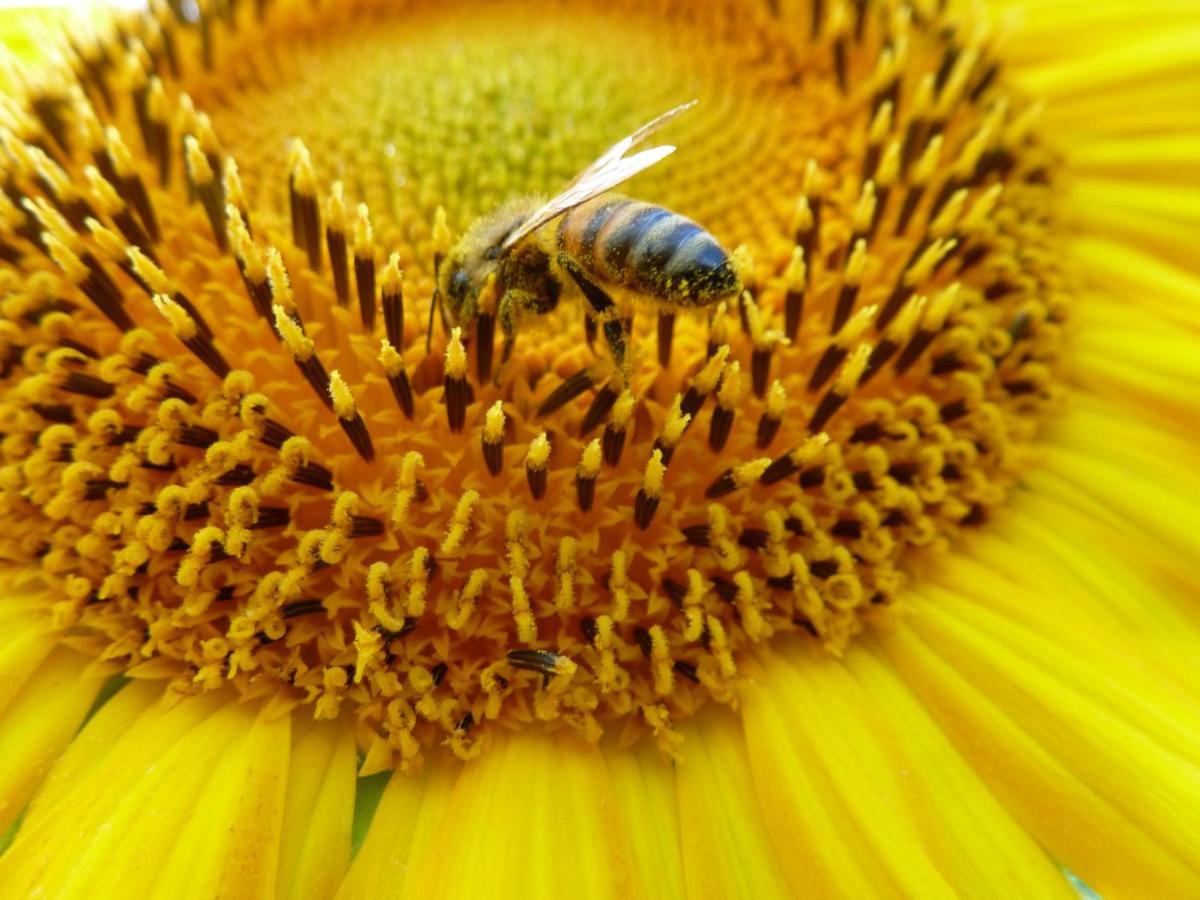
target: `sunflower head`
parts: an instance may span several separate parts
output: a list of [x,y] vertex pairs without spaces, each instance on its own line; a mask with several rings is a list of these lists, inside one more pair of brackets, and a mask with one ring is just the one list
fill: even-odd
[[[161,6],[71,41],[64,60],[5,107],[0,205],[3,511],[10,524],[0,554],[54,586],[50,617],[100,660],[184,694],[229,690],[325,718],[352,715],[369,770],[416,767],[433,747],[473,757],[491,726],[653,734],[668,751],[679,744],[674,724],[710,701],[733,705],[756,646],[793,631],[835,654],[895,602],[923,547],[938,548],[986,520],[1024,465],[1039,420],[1057,400],[1069,280],[1059,261],[1053,159],[1033,129],[1037,109],[1008,87],[983,33],[949,13],[891,3],[813,4],[811,19],[782,18],[772,4],[587,6],[459,4],[445,9],[277,2],[219,4],[196,19]],[[645,208],[688,218],[729,255],[726,297],[657,298],[604,256],[604,203],[574,210],[574,245],[554,225],[536,264],[559,296],[514,300],[515,275],[487,257],[501,237],[623,135],[690,96],[701,102],[662,130],[679,151],[622,187]],[[602,316],[562,269],[572,262],[608,278],[612,309]],[[610,329],[628,329],[628,357],[614,365]]]

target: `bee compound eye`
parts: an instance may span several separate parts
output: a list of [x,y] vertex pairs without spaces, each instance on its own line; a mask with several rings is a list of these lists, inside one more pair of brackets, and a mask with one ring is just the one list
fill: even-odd
[[449,291],[452,297],[456,299],[461,299],[465,296],[469,286],[469,278],[464,268],[459,268],[451,274],[449,282]]

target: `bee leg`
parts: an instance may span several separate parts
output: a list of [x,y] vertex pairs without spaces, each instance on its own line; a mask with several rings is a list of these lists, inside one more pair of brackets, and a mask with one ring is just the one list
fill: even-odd
[[630,341],[630,328],[629,321],[616,316],[616,305],[607,292],[593,282],[573,258],[564,253],[559,253],[557,263],[572,277],[593,310],[602,330],[611,355],[625,382],[629,381],[626,363],[626,351]]

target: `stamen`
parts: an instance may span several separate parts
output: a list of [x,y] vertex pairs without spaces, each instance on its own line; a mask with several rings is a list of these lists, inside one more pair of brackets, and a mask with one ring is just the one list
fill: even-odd
[[720,385],[717,390],[717,405],[711,416],[708,443],[710,450],[719,453],[724,447],[731,431],[736,411],[742,401],[745,391],[745,386],[739,362],[735,360],[727,365]]
[[632,417],[636,403],[631,393],[625,389],[614,403],[613,410],[602,437],[602,445],[605,463],[614,468],[619,465],[626,439],[626,431]]
[[635,499],[634,517],[637,527],[643,531],[650,525],[659,505],[666,467],[662,460],[662,451],[654,448],[645,469],[641,485]]
[[867,260],[865,240],[861,239],[856,242],[846,265],[842,286],[831,322],[830,334],[837,334],[843,327],[849,318],[858,294]]
[[749,486],[759,481],[761,477],[771,464],[771,460],[767,458],[761,458],[734,467],[723,472],[706,490],[705,496],[710,499],[716,499],[738,490]]
[[222,184],[226,203],[227,219],[231,206],[241,218],[248,234],[252,234],[252,230],[247,203],[237,164],[231,156],[223,159]]
[[807,270],[803,247],[795,246],[783,277],[786,284],[785,304],[785,322],[784,333],[789,342],[794,342],[800,327],[803,315],[805,295],[807,288]]
[[[331,185],[326,216],[326,242],[334,282],[335,294],[338,304],[344,307],[349,304],[349,274],[347,250],[348,219],[342,181],[336,181]],[[404,341],[396,339],[389,329],[388,338],[394,345],[402,346]]]
[[204,335],[189,314],[176,302],[166,295],[161,293],[153,295],[153,302],[167,321],[173,334],[207,366],[219,379],[229,375],[230,367],[210,338]]
[[835,337],[812,371],[807,387],[810,392],[817,390],[828,380],[849,354],[849,348],[868,328],[877,308],[871,305],[861,310],[853,316]]
[[370,435],[348,387],[336,368],[329,375],[329,388],[332,408],[338,417],[339,422],[362,459],[369,462],[374,459],[374,451]]
[[756,431],[756,446],[760,449],[764,449],[770,445],[779,431],[787,405],[787,396],[786,391],[781,381],[777,379],[772,383],[767,395],[764,410],[759,420]]
[[506,419],[503,409],[502,401],[496,400],[485,415],[485,422],[481,437],[483,456],[489,472],[494,476],[499,475],[503,467],[503,445]]
[[715,391],[721,380],[730,349],[728,344],[723,344],[709,354],[706,363],[693,377],[680,405],[680,411],[693,419],[702,407],[707,397]]
[[599,439],[594,439],[585,446],[576,470],[576,488],[577,498],[580,510],[585,513],[590,511],[594,500],[595,486],[600,470],[602,461],[601,443]]
[[354,229],[354,268],[356,285],[362,323],[365,330],[369,333],[374,330],[376,304],[375,293],[375,255],[372,229],[367,205],[361,202],[356,209],[356,219]]
[[471,520],[471,510],[480,497],[478,491],[468,490],[462,494],[456,504],[439,550],[440,555],[445,556],[453,555],[459,551],[469,531]]
[[535,416],[542,418],[558,410],[594,386],[593,376],[590,370],[586,369],[577,372],[562,382],[546,399],[538,408]]
[[243,217],[237,209],[230,205],[226,209],[226,219],[229,241],[233,249],[247,294],[255,308],[273,327],[272,292],[262,254],[252,240],[248,227]]
[[403,357],[388,340],[384,339],[381,343],[381,348],[378,359],[382,366],[397,403],[407,419],[412,420],[414,415],[414,397],[410,379],[406,371]]
[[381,302],[387,339],[393,346],[400,347],[405,345],[404,330],[404,307],[401,272],[398,253],[392,253],[384,269],[381,282]]
[[808,432],[814,433],[821,431],[830,419],[842,406],[859,381],[862,374],[866,367],[871,351],[870,345],[861,343],[850,357],[834,384],[820,400],[808,424]]
[[275,303],[273,310],[275,328],[282,338],[299,370],[318,397],[328,408],[333,409],[333,401],[330,391],[330,380],[323,364],[317,356],[313,342],[306,334],[302,325],[294,318],[286,312],[283,306]]
[[292,143],[289,164],[289,193],[292,222],[293,244],[306,251],[310,268],[319,274],[322,269],[320,209],[317,194],[316,179],[309,151],[301,140],[295,139]]
[[161,231],[155,211],[148,192],[135,164],[131,153],[125,144],[118,129],[110,126],[104,130],[105,152],[103,156],[98,156],[98,160],[108,159],[112,172],[103,172],[105,177],[117,184],[122,195],[136,211],[147,231],[152,242],[157,244],[161,239]]
[[529,446],[525,460],[525,466],[528,486],[534,499],[539,501],[544,495],[546,490],[548,477],[547,468],[551,452],[551,444],[546,432],[542,432],[533,439]]
[[461,328],[454,327],[446,351],[446,357],[444,383],[444,401],[446,406],[448,423],[451,431],[455,433],[461,432],[465,423],[466,408],[471,401],[471,389],[466,379],[467,363],[466,352],[461,339]]
[[676,394],[672,406],[668,411],[659,434],[653,447],[661,452],[663,466],[669,465],[676,447],[683,436],[691,421],[691,417],[682,413],[682,395]]
[[[218,248],[223,251],[227,248],[225,213],[225,203],[222,186],[207,156],[202,149],[196,137],[189,134],[184,139],[186,166],[190,183],[202,205],[208,218]],[[132,243],[141,244],[128,235]]]

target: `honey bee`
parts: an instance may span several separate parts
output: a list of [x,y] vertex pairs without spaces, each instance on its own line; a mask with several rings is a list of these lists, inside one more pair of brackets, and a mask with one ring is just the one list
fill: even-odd
[[543,204],[533,197],[516,198],[471,224],[439,268],[434,307],[441,301],[444,324],[469,328],[481,320],[480,294],[494,277],[495,318],[505,338],[501,364],[510,357],[520,322],[528,315],[545,315],[556,308],[567,284],[573,284],[586,302],[586,311],[602,332],[610,354],[626,383],[629,379],[630,323],[612,296],[613,289],[627,291],[667,307],[699,309],[740,294],[741,284],[728,252],[702,226],[667,208],[611,193],[611,189],[664,159],[676,149],[670,145],[655,146],[628,157],[624,154],[693,104],[695,100],[662,114],[616,144],[580,173],[562,192]]

